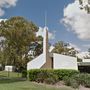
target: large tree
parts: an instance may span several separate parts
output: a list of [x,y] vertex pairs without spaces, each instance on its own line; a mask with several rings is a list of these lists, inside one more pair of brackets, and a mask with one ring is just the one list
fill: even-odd
[[5,39],[5,46],[3,50],[4,54],[6,58],[5,61],[6,59],[6,64],[9,64],[14,65],[20,68],[21,67],[26,67],[26,63],[30,60],[26,57],[28,57],[28,50],[29,52],[31,42],[34,42],[36,39],[36,32],[38,31],[38,27],[33,23],[34,22],[28,21],[22,17],[18,17],[20,16],[16,17],[12,17],[4,22],[3,20],[0,24],[0,36],[3,36]]
[[52,52],[61,54],[70,56],[74,56],[75,57],[77,52],[79,52],[73,48],[74,47],[68,48],[70,46],[69,43],[66,43],[62,41],[58,41],[60,42],[55,43],[54,47],[55,47]]

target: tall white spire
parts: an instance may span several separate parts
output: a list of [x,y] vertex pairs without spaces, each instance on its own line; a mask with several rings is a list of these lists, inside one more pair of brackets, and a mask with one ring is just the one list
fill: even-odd
[[49,69],[52,68],[51,65],[52,63],[49,55],[48,46],[48,28],[46,27],[44,27],[44,32],[43,45],[43,58],[45,61],[44,69],[45,68]]
[[49,54],[48,45],[48,33],[47,20],[47,13],[45,11],[45,26],[43,30],[44,31],[43,40],[43,59],[45,60],[45,64],[44,64],[43,68],[49,68],[47,69],[51,68],[51,62]]
[[43,53],[46,53],[48,49],[48,28],[46,27],[44,27],[44,32],[43,45]]
[[43,43],[43,53],[46,55],[48,52],[48,34],[47,21],[47,12],[45,10],[45,26],[43,30],[44,30],[44,34]]
[[47,12],[45,10],[45,28],[47,25]]

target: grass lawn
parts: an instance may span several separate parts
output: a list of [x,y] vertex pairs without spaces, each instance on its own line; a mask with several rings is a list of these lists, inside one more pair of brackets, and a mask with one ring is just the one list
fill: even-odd
[[0,71],[0,78],[3,77],[21,77],[21,74],[20,73],[12,72]]
[[24,80],[26,79],[21,78],[21,74],[18,75],[18,73],[12,72],[9,73],[9,78],[8,76],[8,72],[6,72],[2,71],[2,73],[0,70],[0,90],[75,90],[70,88],[70,87],[63,86],[59,88],[57,88],[53,86],[42,84],[35,83],[28,81]]
[[45,85],[41,85],[27,81],[20,81],[20,82],[6,83],[0,84],[0,90],[74,90],[68,87],[63,87],[57,88],[50,86]]

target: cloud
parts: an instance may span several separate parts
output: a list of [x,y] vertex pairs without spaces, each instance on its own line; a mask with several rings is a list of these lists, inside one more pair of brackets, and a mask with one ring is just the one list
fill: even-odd
[[78,51],[82,51],[81,50],[77,45],[70,43],[69,44],[68,48],[73,48]]
[[55,40],[55,35],[53,31],[53,33],[49,32],[48,35],[49,33],[49,39],[53,40],[54,38]]
[[5,12],[0,8],[0,16],[3,16]]
[[0,19],[0,23],[2,21],[6,21],[8,19]]
[[84,45],[83,46],[83,47],[90,48],[90,44],[86,44]]
[[52,51],[55,47],[54,46],[50,46],[49,51],[49,52],[53,52]]
[[86,14],[88,13],[83,9],[82,11],[79,7],[80,7],[79,4],[78,0],[75,0],[75,2],[70,4],[65,8],[64,9],[64,18],[61,20],[68,29],[66,30],[70,29],[69,30],[73,32],[77,35],[79,39],[84,40],[90,40],[90,14]]
[[17,6],[16,5],[17,0],[0,0],[0,16],[3,16],[5,12],[4,9],[5,8],[9,8],[13,6]]
[[[43,29],[42,27],[39,27],[39,30],[36,35],[38,36],[42,36],[43,37],[44,36]],[[55,39],[55,33],[48,32],[48,36],[50,40]]]
[[89,52],[81,52],[75,55],[77,56],[77,57],[82,59],[86,57],[90,57]]
[[[0,19],[0,22],[3,21],[5,22],[7,19]],[[0,25],[1,27],[1,23]]]

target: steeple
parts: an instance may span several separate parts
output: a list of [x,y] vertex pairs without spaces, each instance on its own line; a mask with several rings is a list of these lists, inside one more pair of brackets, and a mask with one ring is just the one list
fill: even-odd
[[47,27],[47,12],[45,12],[45,27]]
[[44,30],[44,34],[43,43],[43,53],[46,55],[48,52],[48,33],[47,20],[47,12],[45,12],[45,26],[43,30]]
[[52,69],[50,68],[52,68],[51,64],[52,66],[52,62],[51,59],[49,55],[48,44],[48,29],[45,25],[44,29],[44,33],[43,44],[43,57],[45,58],[43,58],[45,61],[45,63],[43,67],[42,68]]
[[43,57],[45,58],[43,58],[45,61],[45,63],[42,68],[45,68],[50,69],[51,67],[51,60],[49,55],[48,44],[48,33],[47,20],[47,13],[45,11],[45,26],[43,30],[44,34],[42,35],[44,35],[43,40]]
[[48,52],[48,28],[46,27],[44,27],[44,32],[43,45],[43,53],[47,54]]

